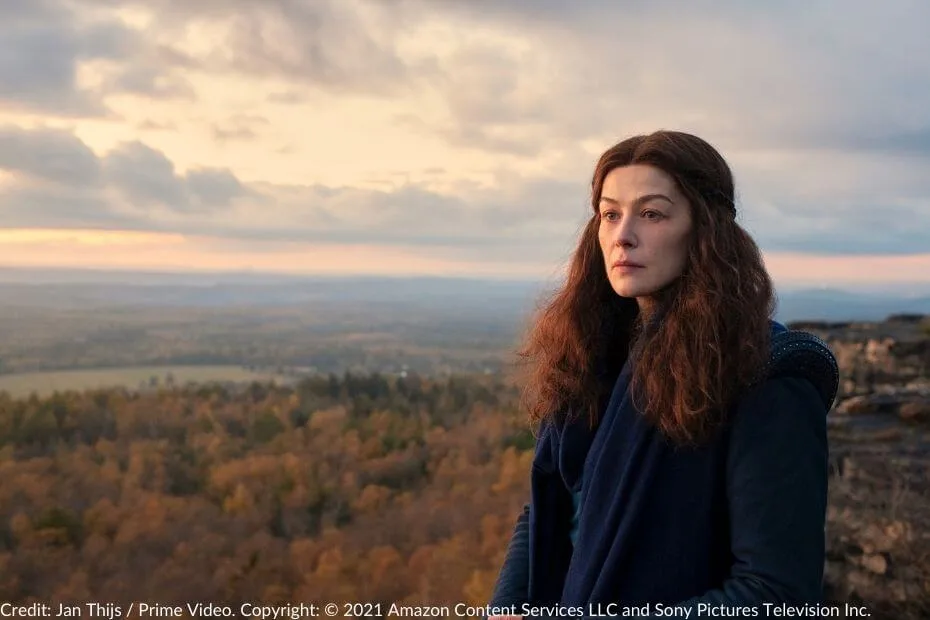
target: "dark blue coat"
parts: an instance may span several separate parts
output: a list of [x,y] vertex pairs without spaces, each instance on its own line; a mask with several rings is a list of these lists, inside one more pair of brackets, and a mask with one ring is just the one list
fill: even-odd
[[[698,602],[731,605],[771,602],[820,602],[825,550],[828,455],[825,415],[835,394],[837,379],[835,360],[823,343],[806,333],[789,331],[773,321],[773,359],[768,378],[749,390],[734,408],[729,421],[712,441],[697,448],[677,448],[632,408],[627,390],[630,368],[627,364],[618,376],[607,407],[596,431],[588,431],[584,421],[563,427],[553,424],[544,425],[536,446],[531,475],[531,500],[519,518],[491,605],[560,604],[572,606],[616,602],[631,605],[656,604],[696,606]],[[581,498],[576,550],[568,535],[573,510],[570,489],[580,486]]]

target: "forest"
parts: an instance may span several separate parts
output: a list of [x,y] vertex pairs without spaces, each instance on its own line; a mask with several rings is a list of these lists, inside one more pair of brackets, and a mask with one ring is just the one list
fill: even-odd
[[518,391],[493,376],[455,376],[443,379],[344,374],[307,378],[293,386],[256,383],[240,388],[218,385],[162,388],[144,393],[118,389],[57,393],[47,398],[14,399],[0,392],[0,572],[0,600],[62,602],[151,600],[166,604],[193,601],[278,603],[332,600],[423,603],[486,603],[517,515],[528,494],[528,474],[534,438],[517,412]]
[[[0,600],[21,604],[148,601],[163,605],[202,603],[280,605],[338,600],[407,605],[482,605],[488,601],[518,514],[528,499],[530,470],[535,440],[520,403],[519,379],[507,372],[462,369],[505,350],[474,339],[475,349],[447,357],[441,348],[427,358],[454,372],[357,372],[345,364],[340,372],[306,374],[285,382],[198,382],[150,381],[144,390],[131,386],[62,390],[16,398],[0,389]],[[842,369],[841,393],[827,419],[830,438],[830,484],[824,590],[827,600],[865,603],[875,619],[913,620],[930,614],[930,556],[927,449],[930,444],[926,317],[893,317],[877,324],[801,324],[829,341]],[[54,351],[66,336],[61,330],[29,331],[31,340],[46,337],[53,348],[43,349],[9,340],[10,359],[44,368],[56,366]],[[177,331],[146,331],[180,348],[207,323],[178,320]],[[451,330],[435,338],[468,340],[468,330]],[[373,345],[368,341],[355,343],[363,353]],[[118,347],[109,347],[110,355],[127,354]]]

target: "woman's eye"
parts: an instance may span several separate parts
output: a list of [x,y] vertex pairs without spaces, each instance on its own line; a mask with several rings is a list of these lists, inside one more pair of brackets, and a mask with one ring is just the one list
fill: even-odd
[[646,211],[648,212],[644,212],[643,216],[651,220],[656,220],[661,219],[662,215],[661,213],[654,211]]
[[609,221],[613,221],[612,218],[617,214],[613,211],[609,211],[602,214],[602,218],[607,220]]

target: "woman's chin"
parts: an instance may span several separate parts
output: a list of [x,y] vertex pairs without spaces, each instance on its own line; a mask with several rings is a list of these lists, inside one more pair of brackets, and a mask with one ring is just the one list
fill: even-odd
[[625,298],[637,298],[650,295],[654,290],[641,286],[630,285],[629,283],[614,283],[612,287],[618,296]]

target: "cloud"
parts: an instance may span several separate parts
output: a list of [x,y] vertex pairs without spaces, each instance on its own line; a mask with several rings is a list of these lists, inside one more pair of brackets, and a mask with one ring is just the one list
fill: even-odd
[[282,104],[300,104],[306,102],[306,95],[296,90],[288,90],[288,91],[272,93],[267,96],[267,101],[271,103]]
[[[113,21],[97,35],[69,29],[53,39],[72,43],[45,60],[43,74],[57,86],[28,90],[48,104],[90,111],[95,102],[72,88],[73,58],[99,39],[106,51],[130,34],[139,48],[107,84],[150,96],[191,96],[190,86],[176,70],[285,80],[297,88],[267,95],[276,102],[299,101],[301,89],[394,98],[422,95],[444,106],[444,116],[418,119],[418,126],[458,146],[526,157],[569,141],[606,141],[633,132],[672,126],[701,133],[731,148],[770,147],[813,148],[851,143],[862,130],[893,148],[894,136],[930,128],[930,82],[913,79],[930,71],[930,46],[922,25],[930,20],[930,4],[845,2],[842,19],[836,19],[835,4],[821,1],[766,4],[733,2],[638,2],[523,0],[506,2],[451,0],[313,0],[201,0],[82,0],[74,6],[98,11],[130,7],[147,13],[152,20],[144,32],[134,33]],[[73,21],[50,9],[17,0],[8,13],[57,16],[56,30]],[[9,75],[2,84],[25,82],[23,76]],[[192,31],[201,33],[193,44],[183,43]],[[249,129],[231,133],[247,137]]]
[[[98,171],[99,183],[68,194],[47,178],[62,176],[27,159],[27,166],[16,160],[2,165],[8,169],[30,169],[30,177],[0,184],[0,211],[5,227],[30,226],[87,227],[121,225],[129,229],[197,234],[256,241],[373,244],[432,248],[436,253],[481,258],[490,255],[515,258],[528,254],[542,259],[574,232],[585,213],[585,199],[576,186],[558,181],[510,178],[508,191],[462,183],[454,196],[410,184],[386,191],[348,187],[244,183],[228,169],[196,168],[182,173],[164,153],[138,141],[123,143],[97,158],[77,137],[61,132],[20,130],[16,135],[20,153],[37,153],[49,143],[67,145],[68,151],[84,157],[82,167]],[[72,165],[71,175],[76,182],[87,175],[78,165]]]
[[233,173],[226,169],[208,168],[193,169],[182,175],[177,172],[174,164],[164,153],[138,141],[121,144],[103,157],[103,169],[110,184],[140,217],[147,218],[156,213],[167,212],[174,218],[177,213],[190,213],[207,212],[230,206],[235,199],[245,196],[259,196],[246,189]]
[[111,206],[103,190],[90,187],[68,187],[58,184],[40,183],[31,178],[12,184],[8,183],[0,184],[0,216],[3,228],[93,228],[113,230],[142,229],[143,225],[138,219],[123,215]]
[[266,200],[261,210],[240,211],[211,226],[212,231],[222,230],[222,234],[231,238],[271,241],[311,242],[317,244],[366,244],[428,248],[439,255],[473,258],[521,259],[530,255],[542,261],[578,230],[579,209],[571,207],[581,196],[570,199],[572,188],[525,181],[506,195],[479,191],[461,196],[451,196],[410,185],[388,191],[318,186],[259,186],[255,188]]
[[201,169],[187,172],[186,181],[190,192],[199,199],[201,203],[209,207],[222,207],[229,206],[234,199],[249,193],[235,176],[229,170],[217,169]]
[[810,203],[789,205],[784,208],[786,216],[780,219],[768,218],[752,229],[753,236],[765,249],[774,251],[803,252],[815,255],[864,255],[873,254],[902,255],[926,252],[930,235],[930,199],[907,203],[889,199],[883,201],[820,205],[820,209],[812,210]]
[[100,179],[100,163],[93,151],[72,133],[60,130],[44,128],[27,130],[15,126],[7,125],[0,128],[0,169],[32,176],[53,183],[74,186],[95,186]]
[[446,103],[450,117],[436,131],[490,151],[530,152],[568,141],[595,140],[603,142],[632,133],[665,127],[695,131],[731,148],[839,148],[863,132],[889,136],[930,128],[930,83],[914,77],[930,73],[930,42],[923,25],[930,20],[930,5],[899,1],[882,5],[863,2],[844,3],[842,19],[837,19],[835,5],[827,2],[748,3],[668,2],[515,2],[418,0],[406,3],[407,12],[456,23],[460,32],[482,32],[482,38],[463,36],[455,52],[438,60],[440,79],[432,81]]
[[[591,211],[587,183],[502,172],[489,184],[460,182],[442,191],[411,183],[384,190],[322,185],[288,185],[243,181],[230,170],[204,167],[180,171],[164,153],[139,141],[123,143],[98,158],[75,136],[53,130],[8,130],[0,139],[16,146],[7,150],[1,166],[27,175],[0,185],[0,206],[5,226],[75,226],[122,225],[132,229],[205,235],[256,242],[310,242],[318,244],[362,244],[427,248],[441,256],[480,259],[551,261],[566,258]],[[930,183],[920,162],[897,159],[878,160],[865,154],[832,153],[809,157],[802,170],[785,170],[794,160],[769,157],[737,169],[738,184],[751,188],[741,196],[740,220],[766,251],[803,251],[822,254],[908,253],[925,251],[930,231]],[[873,184],[874,178],[884,179],[894,187]],[[795,184],[780,182],[794,172]]]
[[201,70],[218,73],[233,72],[265,79],[274,76],[308,84],[334,92],[384,95],[398,92],[417,70],[402,59],[395,42],[400,25],[391,20],[392,9],[367,2],[344,2],[333,0],[256,2],[241,0],[187,2],[183,0],[112,1],[86,0],[93,5],[101,4],[129,6],[150,12],[155,21],[154,30],[179,36],[192,26],[203,26],[215,35],[216,43],[208,50],[188,51],[181,45],[172,46],[177,56]]
[[930,158],[930,122],[926,126],[910,129],[899,130],[873,129],[866,135],[854,135],[839,143],[840,145],[850,149],[875,151],[887,154],[892,154],[910,155]]
[[158,122],[151,119],[147,119],[138,124],[136,128],[141,131],[173,132],[177,131],[177,124],[170,122]]
[[3,53],[0,57],[0,104],[17,109],[31,109],[43,112],[52,112],[65,116],[95,116],[104,114],[105,108],[96,96],[77,86],[77,63],[82,51],[81,42],[73,31],[61,23],[50,22],[46,24],[30,23],[17,27],[8,24],[0,25],[0,38],[3,42]]
[[147,207],[153,204],[159,204],[169,208],[182,210],[187,207],[188,202],[182,179],[176,174],[174,165],[163,153],[137,141],[120,145],[104,158],[104,167],[108,180],[136,207]]
[[226,122],[213,124],[213,134],[215,139],[219,142],[223,143],[231,141],[251,141],[259,138],[258,127],[268,127],[271,123],[267,118],[257,115],[236,114]]
[[[254,2],[250,0],[82,0],[81,7],[132,8],[149,14],[147,64],[136,62],[128,74],[111,83],[154,95],[190,96],[184,81],[174,70],[195,69],[202,73],[284,81],[295,88],[279,87],[267,97],[274,102],[299,102],[308,88],[336,95],[365,95],[399,100],[423,97],[441,106],[443,114],[397,118],[419,132],[428,132],[456,146],[527,158],[570,142],[607,141],[632,133],[664,127],[695,131],[728,148],[839,148],[864,131],[893,149],[894,137],[930,127],[930,82],[913,79],[930,71],[930,46],[922,25],[930,20],[930,6],[910,2],[844,3],[842,20],[836,19],[834,4],[822,1],[767,4],[733,2],[640,2],[524,0],[506,2],[451,0],[334,0]],[[216,130],[217,139],[251,138],[252,129]],[[192,31],[200,33],[195,43],[183,43]]]
[[191,100],[195,98],[195,90],[190,81],[179,75],[167,72],[162,68],[151,64],[132,64],[120,68],[107,81],[106,91],[112,93],[126,93],[144,96],[151,99],[186,99]]
[[[180,58],[161,48],[121,20],[117,15],[88,12],[66,0],[5,0],[0,7],[0,110],[29,111],[64,117],[101,117],[110,114],[103,100],[107,94],[128,93],[153,97],[192,97],[191,85],[174,72],[181,63]],[[79,78],[80,70],[95,63],[103,76],[100,84],[84,83]]]

